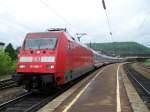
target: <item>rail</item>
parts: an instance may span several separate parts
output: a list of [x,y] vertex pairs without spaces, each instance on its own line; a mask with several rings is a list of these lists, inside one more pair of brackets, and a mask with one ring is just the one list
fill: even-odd
[[9,80],[4,80],[0,81],[0,90],[12,87],[15,87],[16,85],[16,83],[11,79],[7,79]]

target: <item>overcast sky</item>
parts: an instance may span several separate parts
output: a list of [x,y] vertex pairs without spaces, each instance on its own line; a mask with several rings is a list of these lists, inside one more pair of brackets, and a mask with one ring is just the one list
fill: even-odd
[[101,42],[124,41],[135,41],[146,45],[150,45],[150,16],[150,0],[105,0],[108,14],[110,21],[113,35],[113,39],[110,38],[108,24],[107,24],[105,12],[102,6],[101,0],[0,0],[0,41],[7,43],[10,42],[16,46],[20,46],[27,32],[39,32],[46,31],[46,29],[53,27],[67,27],[70,32],[73,36],[77,33],[87,33],[88,35],[83,37],[81,40],[83,43],[92,42]]

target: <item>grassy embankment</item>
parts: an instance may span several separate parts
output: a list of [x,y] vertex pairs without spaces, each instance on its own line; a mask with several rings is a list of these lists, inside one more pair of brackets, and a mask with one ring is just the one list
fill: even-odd
[[[150,79],[150,60],[146,60],[145,62],[142,62],[142,63],[134,63],[131,65],[131,67],[144,76],[147,78]],[[144,66],[146,66],[144,67]],[[145,68],[145,67],[147,67]]]
[[144,65],[149,66],[150,66],[150,59],[149,59],[145,61],[144,64]]

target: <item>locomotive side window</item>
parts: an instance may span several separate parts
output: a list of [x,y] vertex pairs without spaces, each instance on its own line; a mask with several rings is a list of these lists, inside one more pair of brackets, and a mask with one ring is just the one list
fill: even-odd
[[25,50],[28,49],[54,49],[56,46],[57,42],[57,38],[53,37],[51,38],[33,38],[25,40],[24,50],[25,48]]
[[72,49],[72,45],[71,41],[68,41],[68,49],[71,50]]

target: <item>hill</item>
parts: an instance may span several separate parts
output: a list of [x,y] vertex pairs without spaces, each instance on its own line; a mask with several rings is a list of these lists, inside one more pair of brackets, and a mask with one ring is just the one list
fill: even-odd
[[141,44],[134,42],[114,42],[112,43],[90,43],[92,44],[88,43],[87,45],[93,49],[98,51],[107,52],[109,54],[124,56],[129,56],[144,55],[150,55],[150,48],[147,47]]

